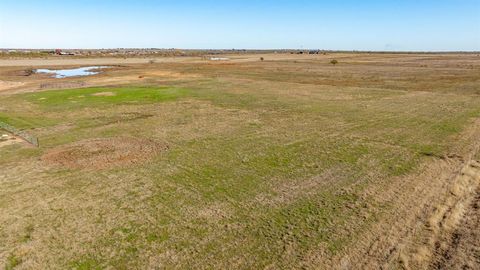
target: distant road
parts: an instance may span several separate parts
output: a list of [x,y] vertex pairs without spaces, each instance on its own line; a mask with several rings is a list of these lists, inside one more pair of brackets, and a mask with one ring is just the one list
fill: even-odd
[[0,66],[4,67],[15,66],[19,66],[23,67],[28,66],[49,66],[72,65],[110,65],[133,64],[138,64],[147,63],[152,60],[156,62],[179,62],[197,60],[200,58],[196,57],[163,57],[161,58],[94,58],[78,58],[44,59],[0,59]]

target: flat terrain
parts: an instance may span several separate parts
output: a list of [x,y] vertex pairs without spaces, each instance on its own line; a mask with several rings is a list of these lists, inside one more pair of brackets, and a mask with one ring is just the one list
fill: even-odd
[[[9,269],[260,269],[480,269],[479,203],[480,171],[480,56],[473,54],[339,54],[303,55],[280,54],[229,56],[231,61],[208,61],[198,57],[146,59],[106,59],[0,60],[0,121],[39,137],[40,148],[18,141],[0,146],[0,266]],[[89,77],[58,79],[29,72],[36,67],[73,67],[92,65],[111,65],[101,74]],[[337,65],[329,64],[332,59],[339,60]]]

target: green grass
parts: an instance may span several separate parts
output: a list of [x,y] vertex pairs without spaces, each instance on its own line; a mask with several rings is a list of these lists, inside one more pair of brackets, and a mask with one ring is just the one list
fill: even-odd
[[10,113],[4,113],[0,112],[0,122],[6,123],[19,129],[30,129],[34,128],[52,126],[58,123],[59,121],[54,119],[50,119],[45,117],[40,117],[32,115],[28,115],[24,113],[20,112]]
[[[140,104],[162,102],[175,100],[185,96],[189,93],[187,89],[168,87],[134,87],[100,88],[95,87],[93,88],[61,90],[55,90],[23,95],[25,99],[31,102],[49,110],[67,110],[84,108],[89,107],[95,107],[125,104]],[[112,95],[95,95],[106,92],[112,93]]]
[[15,269],[15,267],[19,266],[22,262],[21,258],[18,257],[13,254],[12,254],[7,258],[7,262],[5,266],[5,270],[11,270]]
[[80,260],[75,261],[71,263],[70,264],[70,268],[74,270],[97,270],[104,269],[98,263],[98,262],[93,259],[82,259]]

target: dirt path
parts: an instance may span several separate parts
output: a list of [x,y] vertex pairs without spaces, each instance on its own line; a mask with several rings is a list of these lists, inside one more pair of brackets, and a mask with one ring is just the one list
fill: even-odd
[[[475,228],[479,219],[478,210],[472,207],[467,211],[474,198],[478,198],[476,191],[480,185],[480,163],[473,158],[479,150],[480,142],[480,121],[476,121],[474,125],[460,137],[470,143],[470,149],[456,149],[456,153],[424,165],[421,175],[389,179],[390,183],[375,185],[368,189],[365,195],[374,198],[379,204],[391,207],[380,220],[364,233],[353,247],[346,250],[331,262],[317,262],[325,267],[340,266],[346,269],[435,269],[442,265],[455,265],[456,261],[449,258],[451,254],[455,254],[459,260],[468,255],[475,243],[471,245],[470,241],[476,241],[478,247],[478,240],[463,237],[464,248],[459,249],[454,245],[457,232],[463,232],[461,235],[480,234],[469,228]],[[474,215],[461,224],[463,216]],[[478,260],[478,249],[476,256],[472,260]]]
[[24,83],[20,82],[4,81],[0,80],[0,91],[8,90],[20,87],[24,85]]
[[71,58],[49,59],[0,59],[0,67],[11,67],[16,66],[20,67],[37,66],[52,66],[75,65],[110,65],[133,64],[142,64],[149,63],[149,61],[153,59],[157,62],[178,62],[191,61],[199,58],[187,57],[164,57],[162,58],[96,58],[83,58],[77,59]]
[[444,239],[445,241],[438,247],[435,260],[432,265],[432,269],[480,269],[480,188],[478,188],[476,194],[464,215],[463,220],[453,234],[450,235]]

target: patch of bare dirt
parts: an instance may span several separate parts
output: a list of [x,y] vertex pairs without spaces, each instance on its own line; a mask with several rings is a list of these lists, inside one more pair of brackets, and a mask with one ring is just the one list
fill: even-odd
[[18,69],[12,70],[11,70],[5,73],[6,75],[18,77],[27,77],[33,75],[35,73],[33,69],[31,68],[24,68],[26,69],[16,70]]
[[100,92],[92,94],[92,96],[105,96],[107,97],[112,96],[116,96],[116,94],[112,92]]
[[25,84],[23,82],[19,82],[5,81],[0,80],[0,91],[6,90],[22,86]]
[[[147,64],[152,59],[131,57],[132,58],[110,58],[106,57],[104,58],[61,58],[39,59],[0,59],[0,67],[34,66],[73,66],[108,65],[116,65],[139,64]],[[159,57],[154,59],[156,63],[169,63],[190,62],[194,61],[198,59],[197,57]]]
[[145,162],[153,158],[159,153],[168,149],[167,144],[155,142],[151,140],[122,137],[122,138],[95,139],[85,140],[64,146],[61,146],[51,150],[42,156],[42,160],[51,164],[71,169],[93,169],[95,170],[129,166]]
[[23,142],[23,140],[19,138],[8,133],[2,132],[0,129],[0,148],[6,146]]
[[180,78],[195,78],[200,77],[199,75],[195,74],[190,74],[177,72],[160,70],[157,70],[146,73],[146,75],[151,76],[158,76],[162,77],[175,78],[175,79]]

